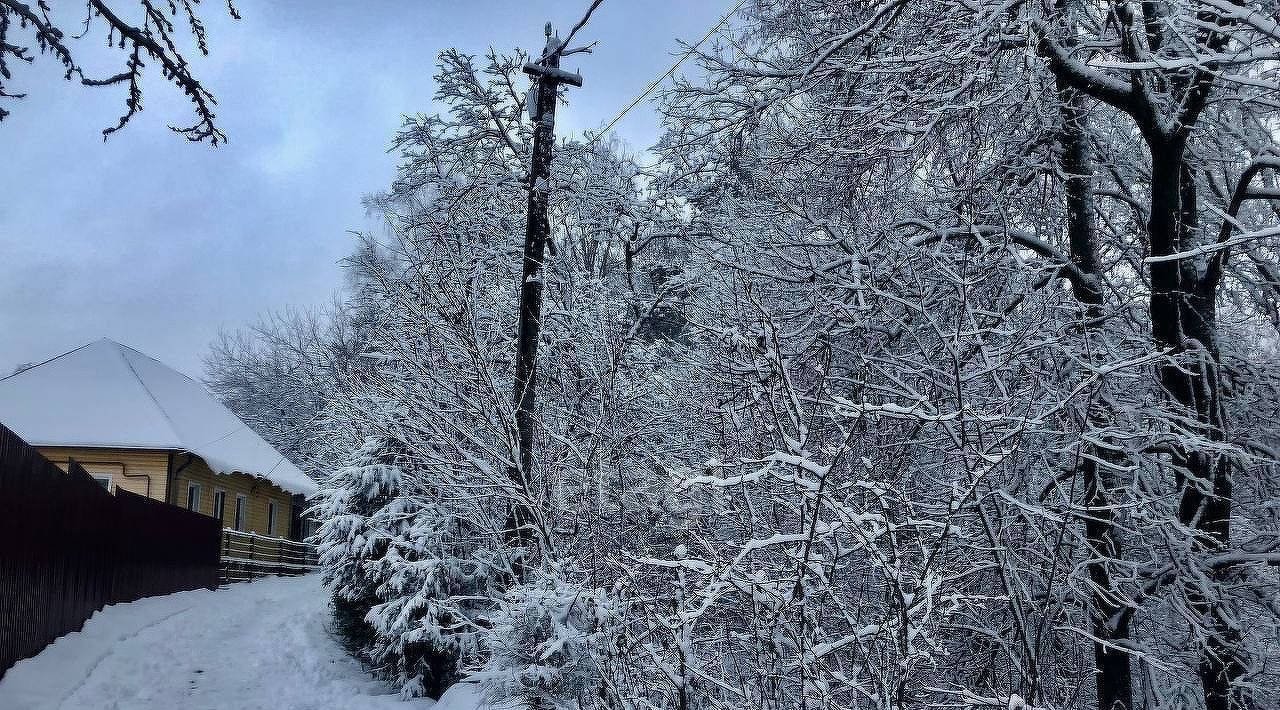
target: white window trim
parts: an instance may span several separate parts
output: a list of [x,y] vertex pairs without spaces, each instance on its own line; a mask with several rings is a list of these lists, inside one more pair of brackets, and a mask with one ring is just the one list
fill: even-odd
[[[213,497],[213,517],[217,518],[220,522],[224,519],[225,513],[226,491],[218,488],[214,488]],[[221,509],[219,509],[219,496],[221,496]]]
[[267,505],[267,529],[266,534],[270,536],[275,535],[275,531],[277,512],[277,507],[275,502],[271,500],[268,500]]
[[[201,500],[202,487],[201,484],[189,481],[187,488],[187,509],[192,511],[199,512]],[[193,501],[192,491],[196,492]]]
[[233,528],[238,531],[243,531],[248,524],[248,497],[242,494],[236,494],[236,506],[235,510],[236,514],[233,520]]
[[110,493],[113,489],[113,474],[109,473],[86,472],[97,482],[101,482],[105,478],[107,485],[104,489]]

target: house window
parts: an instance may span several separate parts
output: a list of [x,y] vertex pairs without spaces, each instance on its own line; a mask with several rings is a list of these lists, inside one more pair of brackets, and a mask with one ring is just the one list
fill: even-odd
[[94,481],[100,484],[103,488],[109,492],[111,491],[112,475],[110,474],[104,474],[95,473],[90,474]]
[[213,500],[213,517],[217,518],[217,519],[222,522],[224,515],[226,491],[215,489]]
[[188,510],[199,511],[200,504],[201,486],[189,481],[187,493],[187,506]]
[[269,501],[267,508],[267,535],[274,535],[275,531],[276,505],[274,501]]
[[240,531],[244,531],[245,516],[245,512],[247,501],[246,497],[242,495],[237,495],[236,500],[234,520],[234,529]]

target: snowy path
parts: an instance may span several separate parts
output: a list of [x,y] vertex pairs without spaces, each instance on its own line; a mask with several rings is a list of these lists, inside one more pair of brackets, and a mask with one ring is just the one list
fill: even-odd
[[435,710],[461,710],[474,706],[466,687],[455,687],[438,706],[427,700],[401,702],[385,684],[374,680],[328,636],[327,594],[316,575],[290,578],[267,578],[214,591],[198,590],[108,607],[89,620],[82,631],[62,637],[35,657],[20,662],[0,680],[0,708],[7,710],[112,710],[234,709],[419,710],[435,705]]

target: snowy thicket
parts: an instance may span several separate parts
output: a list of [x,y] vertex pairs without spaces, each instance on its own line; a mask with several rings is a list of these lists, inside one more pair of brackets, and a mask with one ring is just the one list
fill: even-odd
[[424,691],[424,656],[530,707],[669,708],[1261,708],[1280,693],[1280,533],[1275,482],[1280,451],[1280,290],[1277,5],[1213,0],[1098,3],[754,0],[697,56],[698,69],[661,96],[666,132],[644,168],[601,141],[558,145],[551,184],[554,248],[546,266],[534,468],[518,476],[511,379],[529,141],[521,57],[442,55],[438,87],[446,114],[409,118],[396,142],[404,158],[397,183],[370,204],[387,221],[386,237],[366,237],[353,256],[345,316],[360,334],[306,432],[344,455],[319,504],[327,571],[340,598],[364,600],[368,658],[414,693]]

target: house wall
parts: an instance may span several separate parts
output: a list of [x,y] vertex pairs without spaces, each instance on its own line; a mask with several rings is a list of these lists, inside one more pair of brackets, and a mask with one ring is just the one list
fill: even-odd
[[[73,458],[92,474],[111,474],[114,487],[186,508],[189,483],[197,483],[201,489],[198,512],[212,517],[215,491],[226,491],[226,501],[222,517],[223,527],[234,527],[236,495],[246,496],[245,531],[281,537],[289,537],[292,506],[291,495],[268,481],[243,474],[215,474],[201,458],[192,456],[190,465],[183,466],[188,460],[187,455],[175,453],[173,463],[176,473],[174,489],[170,498],[168,488],[169,451],[158,450],[52,447],[38,447],[38,451],[65,471],[69,457]],[[268,504],[271,500],[276,503],[275,531],[268,533]]]
[[37,447],[38,452],[66,471],[69,457],[75,459],[91,474],[111,474],[113,487],[162,501],[166,501],[169,453],[163,450],[51,447]]
[[[291,506],[291,494],[262,479],[242,474],[215,474],[202,459],[194,458],[191,463],[176,474],[174,494],[171,502],[182,507],[187,507],[189,483],[196,483],[201,487],[198,511],[206,515],[213,515],[215,491],[226,491],[226,499],[222,519],[224,527],[234,527],[236,495],[246,495],[246,512],[245,531],[288,538]],[[268,531],[268,504],[272,500],[276,505],[275,526],[272,532]],[[176,455],[175,468],[181,467],[186,461],[186,455]]]

